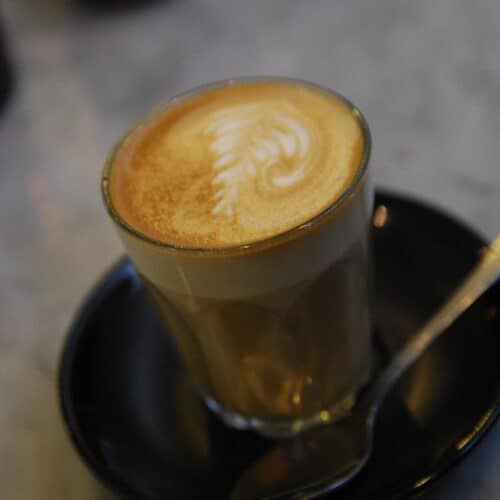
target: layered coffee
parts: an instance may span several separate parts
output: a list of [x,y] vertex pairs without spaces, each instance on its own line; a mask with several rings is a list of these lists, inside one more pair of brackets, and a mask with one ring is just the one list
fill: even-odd
[[368,151],[366,127],[357,110],[334,94],[311,85],[287,80],[233,81],[175,98],[164,110],[145,119],[129,133],[111,157],[103,178],[104,195],[129,253],[160,312],[168,324],[170,334],[207,401],[231,423],[258,427],[269,434],[299,427],[310,421],[329,418],[340,408],[348,407],[370,373],[370,276],[367,238],[371,207],[371,191],[365,174]]

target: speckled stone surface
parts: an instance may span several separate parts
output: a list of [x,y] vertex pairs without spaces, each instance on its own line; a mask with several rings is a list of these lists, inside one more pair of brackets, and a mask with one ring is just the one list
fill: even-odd
[[[309,79],[341,91],[361,107],[370,122],[374,139],[373,168],[376,183],[434,202],[456,214],[489,238],[500,232],[500,2],[494,0],[355,1],[179,0],[158,3],[122,14],[95,13],[77,8],[70,0],[2,0],[0,5],[16,70],[16,90],[0,117],[0,493],[1,500],[108,500],[112,498],[98,483],[79,460],[64,433],[57,406],[55,377],[60,350],[70,319],[85,293],[123,250],[101,204],[98,186],[103,159],[115,140],[136,117],[174,93],[208,81],[236,75],[279,74]],[[500,429],[498,425],[485,443],[423,499],[432,500],[500,500]]]

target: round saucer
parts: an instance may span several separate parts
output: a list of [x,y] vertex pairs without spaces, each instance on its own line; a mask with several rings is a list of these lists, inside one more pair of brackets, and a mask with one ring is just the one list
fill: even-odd
[[[195,393],[143,291],[141,284],[129,260],[123,259],[107,274],[90,294],[71,327],[61,361],[59,382],[62,411],[70,436],[83,459],[100,479],[123,497],[137,499],[221,500],[229,497],[232,486],[243,470],[274,443],[255,434],[228,429],[206,409]],[[334,500],[388,500],[411,496],[440,476],[467,454],[493,424],[499,415],[500,287],[498,282],[434,345],[390,395],[376,428],[374,454],[365,470],[346,488],[328,497]],[[473,265],[484,242],[472,231],[440,211],[396,195],[379,193],[376,198],[374,226],[376,301],[376,343],[383,362],[387,362],[394,353],[444,299]]]

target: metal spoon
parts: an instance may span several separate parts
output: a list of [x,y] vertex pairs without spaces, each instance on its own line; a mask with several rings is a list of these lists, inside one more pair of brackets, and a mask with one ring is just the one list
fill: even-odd
[[397,355],[391,363],[362,395],[352,413],[341,421],[304,432],[273,449],[242,475],[232,492],[232,500],[306,500],[320,497],[343,486],[359,473],[372,454],[374,422],[385,398],[400,378],[443,332],[500,277],[500,235],[484,251],[477,265],[447,301]]

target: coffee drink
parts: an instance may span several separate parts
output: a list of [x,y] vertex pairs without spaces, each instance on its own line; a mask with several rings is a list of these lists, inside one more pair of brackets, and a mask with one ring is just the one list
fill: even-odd
[[148,236],[177,246],[198,247],[225,247],[247,243],[279,234],[312,218],[334,202],[349,186],[358,169],[363,149],[363,137],[359,122],[345,103],[316,90],[289,84],[268,82],[229,86],[204,92],[170,108],[153,123],[146,127],[126,151],[117,157],[112,179],[112,195],[117,210],[129,223]]
[[103,178],[104,197],[127,249],[182,356],[208,404],[233,425],[256,428],[268,434],[290,433],[319,420],[330,420],[352,405],[356,394],[369,377],[371,362],[370,327],[370,280],[368,234],[371,206],[371,193],[366,171],[369,149],[369,134],[360,113],[340,96],[307,83],[281,79],[230,81],[180,96],[133,128],[110,156]]

